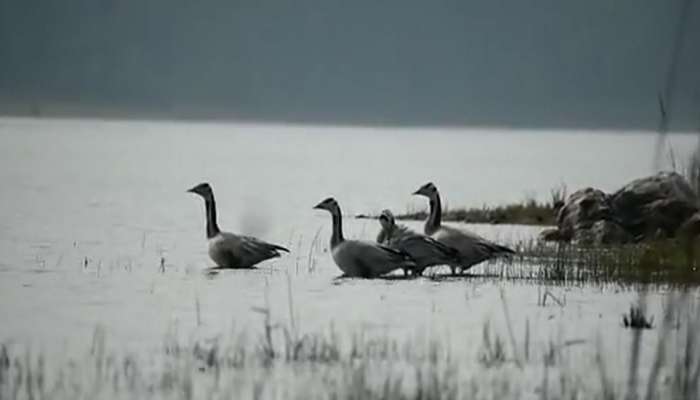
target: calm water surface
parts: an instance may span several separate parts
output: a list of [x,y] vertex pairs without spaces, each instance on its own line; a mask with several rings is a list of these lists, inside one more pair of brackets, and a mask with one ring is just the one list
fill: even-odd
[[[98,325],[105,327],[111,343],[133,347],[159,345],[166,331],[217,333],[236,325],[258,330],[262,318],[250,308],[269,305],[276,320],[288,321],[290,298],[299,325],[306,331],[333,323],[341,329],[374,329],[398,334],[433,332],[461,343],[479,340],[484,321],[503,324],[503,309],[499,294],[502,287],[520,327],[526,314],[544,339],[549,335],[590,338],[610,324],[619,325],[620,317],[637,295],[612,288],[552,288],[567,301],[567,309],[537,307],[537,287],[526,283],[479,279],[438,282],[422,279],[411,281],[332,281],[339,273],[326,249],[330,231],[330,216],[310,208],[328,195],[336,196],[346,214],[425,207],[424,201],[409,194],[426,181],[435,181],[449,205],[499,204],[534,196],[545,200],[551,188],[564,181],[571,188],[592,186],[610,191],[651,171],[656,137],[642,133],[547,132],[498,130],[388,129],[222,124],[0,119],[0,340],[20,342],[51,349],[83,346]],[[212,264],[206,254],[203,201],[184,191],[200,181],[210,181],[216,194],[221,228],[251,234],[288,246],[293,254],[262,265],[259,270],[226,272],[210,277],[202,272]],[[472,226],[480,234],[507,243],[529,239],[541,228]],[[373,239],[377,231],[376,221],[347,220],[346,236]],[[678,135],[670,139],[677,159],[683,160],[696,144],[696,136]],[[623,330],[613,330],[612,345],[622,340]]]

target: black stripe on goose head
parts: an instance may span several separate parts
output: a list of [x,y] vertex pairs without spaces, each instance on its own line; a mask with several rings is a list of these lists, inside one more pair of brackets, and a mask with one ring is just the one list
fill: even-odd
[[395,219],[393,215],[390,210],[386,209],[381,212],[381,213],[379,217],[379,221],[382,227],[386,229],[393,227],[395,223]]
[[211,198],[213,193],[213,191],[211,187],[208,183],[204,182],[199,184],[192,188],[186,191],[188,192],[197,194],[205,198]]
[[326,210],[332,213],[333,214],[337,213],[339,209],[339,206],[337,202],[334,198],[330,197],[329,197],[319,203],[315,206],[312,208],[317,209],[321,209]]
[[432,182],[428,182],[422,186],[412,194],[415,195],[419,195],[424,196],[430,198],[434,198],[438,193],[438,191],[436,187]]

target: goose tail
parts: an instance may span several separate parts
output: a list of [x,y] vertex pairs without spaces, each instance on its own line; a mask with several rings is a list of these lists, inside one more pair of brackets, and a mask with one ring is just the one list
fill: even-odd
[[395,256],[400,258],[402,263],[408,267],[415,267],[416,263],[414,259],[405,251],[400,249],[390,247],[383,245],[378,245],[379,247]]
[[498,245],[497,244],[493,246],[496,248],[497,252],[497,254],[502,254],[511,255],[516,254],[516,251],[506,246]]
[[489,253],[494,256],[500,256],[498,255],[508,256],[516,254],[514,250],[508,247],[500,245],[493,243],[482,243],[481,245],[486,248]]
[[274,244],[270,244],[270,247],[275,250],[284,252],[289,253],[290,253],[290,250],[282,246]]

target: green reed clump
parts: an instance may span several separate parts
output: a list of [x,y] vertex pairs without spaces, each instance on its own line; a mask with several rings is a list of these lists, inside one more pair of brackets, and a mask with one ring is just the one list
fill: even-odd
[[669,239],[646,243],[608,246],[582,246],[565,243],[548,243],[533,240],[516,245],[517,254],[513,258],[513,262],[504,268],[510,277],[575,283],[580,282],[596,284],[618,283],[623,284],[648,283],[663,284],[693,285],[700,284],[700,274],[696,267],[696,261],[689,258],[687,249],[680,241]]

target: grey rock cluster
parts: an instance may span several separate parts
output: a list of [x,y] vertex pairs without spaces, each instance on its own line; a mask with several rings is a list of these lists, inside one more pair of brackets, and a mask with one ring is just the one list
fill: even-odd
[[685,178],[674,172],[661,172],[654,175],[632,181],[617,191],[611,194],[592,188],[581,189],[571,194],[559,210],[556,228],[543,231],[540,238],[544,240],[571,241],[582,244],[621,244],[661,238],[675,237],[681,227],[693,218],[700,208],[697,196]]

